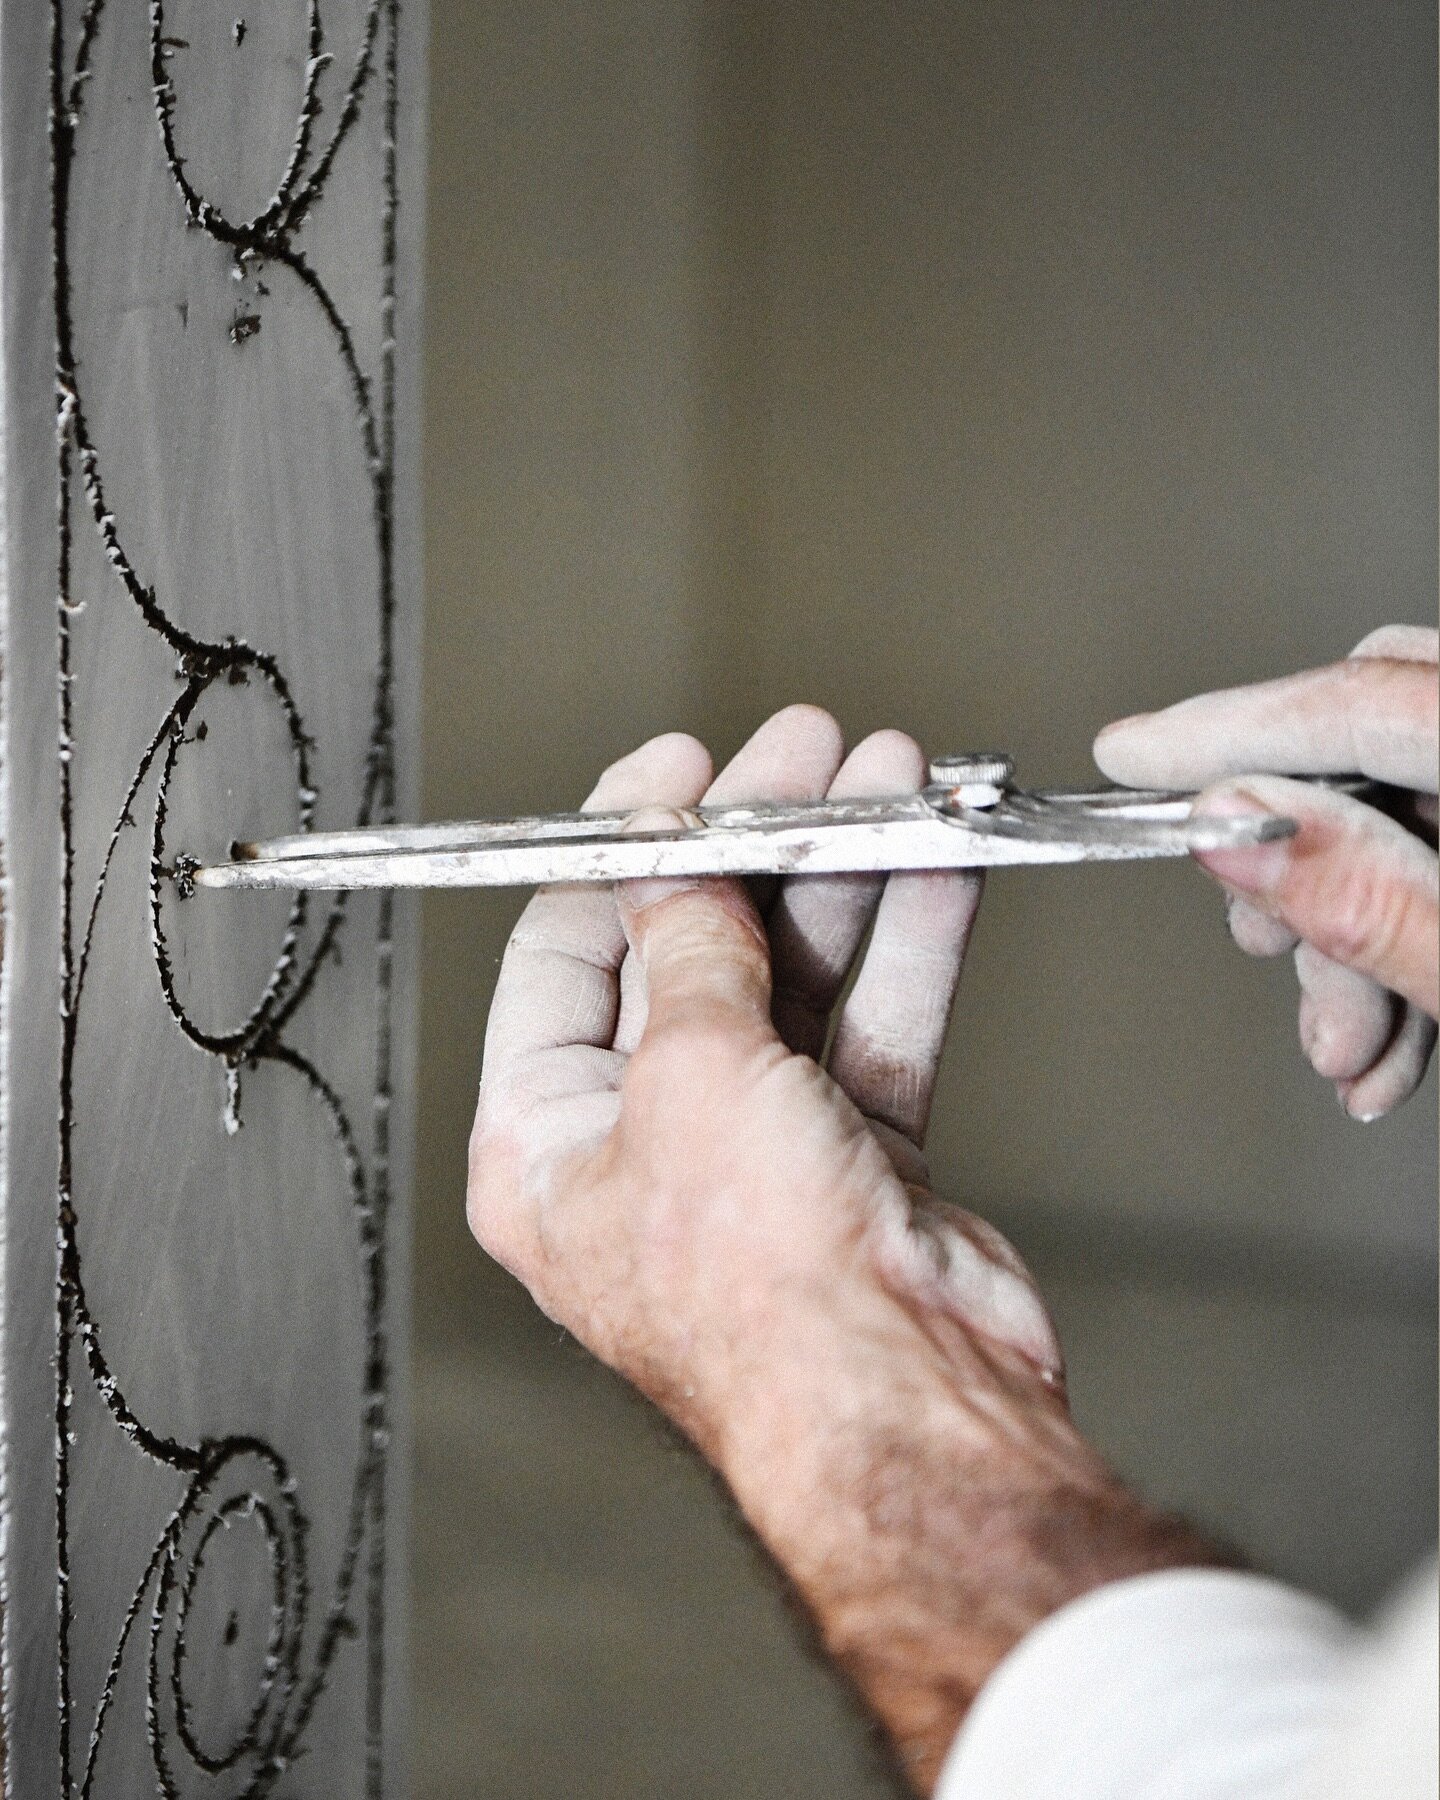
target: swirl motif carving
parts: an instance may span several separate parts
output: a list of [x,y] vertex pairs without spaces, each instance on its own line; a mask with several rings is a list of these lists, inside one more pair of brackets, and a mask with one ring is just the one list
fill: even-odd
[[[206,699],[238,685],[255,704],[277,710],[289,751],[297,817],[307,827],[318,805],[311,738],[279,652],[237,630],[218,635],[197,629],[131,550],[133,524],[109,500],[110,467],[86,406],[90,364],[77,353],[73,184],[107,26],[107,0],[50,0],[56,439],[59,521],[57,592],[59,759],[62,850],[60,1144],[57,1214],[55,1430],[61,1794],[86,1796],[103,1791],[107,1733],[142,1729],[160,1792],[168,1796],[269,1794],[302,1752],[336,1662],[352,1640],[365,1660],[366,1793],[381,1793],[385,1631],[386,1477],[389,1413],[386,1285],[390,1150],[392,913],[382,898],[373,932],[348,948],[373,959],[375,1075],[364,1139],[349,1098],[301,1044],[295,1027],[355,933],[344,895],[314,918],[303,894],[291,906],[266,977],[240,1018],[200,1019],[180,988],[170,930],[183,848],[166,835],[177,772],[203,736]],[[147,908],[154,976],[176,1033],[220,1070],[231,1132],[243,1123],[243,1082],[258,1071],[299,1086],[342,1178],[364,1296],[355,1466],[335,1559],[321,1591],[312,1565],[313,1504],[283,1453],[259,1430],[208,1437],[171,1431],[132,1401],[107,1349],[107,1325],[87,1295],[87,1189],[75,1150],[86,1096],[76,1062],[88,1029],[99,923],[106,908],[138,901]],[[393,509],[398,0],[365,0],[350,65],[335,69],[318,0],[304,6],[304,75],[293,138],[270,200],[246,219],[232,218],[193,178],[180,114],[185,50],[162,0],[148,0],[148,52],[154,157],[183,220],[242,281],[263,268],[313,312],[351,401],[378,582],[369,597],[377,648],[355,824],[390,818],[395,790]],[[75,580],[82,533],[92,532],[108,566],[106,605],[126,608],[173,659],[177,691],[156,716],[105,843],[87,840],[76,795],[87,721],[74,699],[89,620]],[[85,1596],[76,1591],[71,1503],[76,1446],[100,1415],[143,1462],[178,1478],[180,1496],[135,1581],[100,1684],[81,1692],[71,1653]],[[375,355],[365,369],[355,333],[307,247],[307,233],[367,116],[378,115],[375,207],[380,286]],[[222,1556],[250,1558],[260,1570],[261,1616],[253,1629],[254,1692],[236,1721],[208,1717],[191,1625]],[[115,871],[127,831],[148,826],[149,894],[120,894]],[[230,339],[238,347],[259,321],[238,311]],[[100,1406],[84,1412],[77,1391],[86,1383]],[[225,1641],[248,1628],[232,1611]]]

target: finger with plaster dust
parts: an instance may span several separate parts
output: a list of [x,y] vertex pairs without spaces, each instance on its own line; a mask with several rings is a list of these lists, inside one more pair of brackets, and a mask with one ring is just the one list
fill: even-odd
[[[774,969],[773,1015],[778,1032],[792,1050],[819,1059],[824,1050],[832,1013],[880,900],[885,877],[865,874],[784,879],[768,918]],[[881,730],[866,738],[850,753],[829,786],[829,799],[911,794],[926,785],[927,763],[916,741],[896,730]]]
[[1436,665],[1440,660],[1440,631],[1432,627],[1402,624],[1393,624],[1380,627],[1369,633],[1350,652],[1351,658],[1374,657]]
[[[504,1064],[559,1046],[581,1043],[608,1048],[614,1043],[620,1005],[619,973],[627,946],[612,890],[602,887],[566,886],[540,890],[530,901],[511,935],[491,1009],[485,1047],[485,1074],[494,1076]],[[606,770],[582,810],[603,811],[654,803],[687,806],[696,803],[710,776],[709,754],[697,740],[681,734],[668,734],[650,741]]]
[[1286,924],[1240,896],[1227,891],[1224,897],[1227,924],[1232,938],[1238,948],[1246,954],[1258,958],[1268,958],[1293,951],[1300,940]]
[[1389,1114],[1414,1094],[1423,1079],[1435,1049],[1437,1030],[1435,1021],[1415,1006],[1404,1006],[1400,1014],[1400,1021],[1391,1041],[1373,1066],[1357,1079],[1337,1083],[1337,1097],[1343,1109],[1359,1123],[1373,1123]]
[[891,1126],[922,1147],[941,1055],[962,966],[982,891],[982,878],[975,872],[895,874],[886,884],[861,970],[841,1009],[827,1063],[829,1072],[863,1114]]
[[1333,791],[1278,777],[1256,777],[1206,790],[1195,803],[1197,815],[1291,817],[1299,822],[1298,835],[1245,849],[1197,853],[1197,860],[1227,888],[1271,914],[1323,953],[1435,1015],[1439,1003],[1435,942],[1440,923],[1440,868],[1432,851],[1404,828],[1371,807]]
[[1437,785],[1437,736],[1440,732],[1440,677],[1434,664],[1410,658],[1366,655],[1278,680],[1197,696],[1154,713],[1137,715],[1106,727],[1094,741],[1095,762],[1108,778],[1125,786],[1190,789],[1247,774],[1355,774],[1433,795]]
[[1401,1005],[1389,991],[1370,978],[1324,955],[1313,944],[1301,943],[1295,953],[1295,966],[1301,989],[1299,1024],[1302,1047],[1316,1073],[1335,1082],[1355,1080],[1374,1066],[1393,1037]]
[[[731,877],[698,880],[643,880],[616,885],[621,920],[633,955],[643,972],[646,1008],[645,1031],[634,1053],[638,1057],[649,1038],[675,1030],[690,1033],[762,1026],[769,1031],[770,967],[766,934],[745,884]],[[637,816],[635,829],[662,829],[654,814]]]
[[[702,797],[702,804],[716,806],[752,801],[801,802],[822,797],[838,771],[844,754],[843,736],[837,722],[821,708],[803,703],[786,707],[765,721],[712,781]],[[616,1046],[629,1054],[644,1035],[647,1010],[644,986],[637,967],[622,970],[620,1009],[615,1038]],[[774,879],[753,881],[750,885],[762,914],[768,911],[777,890]]]

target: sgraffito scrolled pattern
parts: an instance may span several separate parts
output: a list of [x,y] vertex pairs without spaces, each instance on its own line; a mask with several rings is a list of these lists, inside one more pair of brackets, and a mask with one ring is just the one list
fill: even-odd
[[[60,1794],[120,1792],[143,1748],[160,1793],[233,1799],[285,1791],[344,1668],[346,1700],[323,1738],[363,1737],[364,1792],[382,1792],[386,1628],[392,909],[387,899],[224,911],[186,892],[186,860],[257,805],[277,824],[368,823],[391,817],[395,790],[393,516],[399,0],[301,0],[246,19],[189,1],[51,0],[51,144],[58,554],[61,1044],[54,1340]],[[108,1247],[139,1236],[143,1275],[118,1292]],[[278,172],[257,206],[242,191],[271,151]],[[275,1400],[313,1377],[314,1416]],[[338,1791],[319,1752],[303,1791]],[[280,1236],[284,1279],[256,1252]]]

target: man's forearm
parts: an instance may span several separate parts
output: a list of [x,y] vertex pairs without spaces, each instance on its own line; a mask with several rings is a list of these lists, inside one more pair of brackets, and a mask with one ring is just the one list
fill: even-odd
[[729,1407],[724,1439],[710,1446],[749,1521],[799,1592],[828,1650],[882,1723],[910,1783],[928,1794],[963,1716],[989,1673],[1026,1632],[1066,1602],[1110,1580],[1166,1567],[1223,1564],[1227,1558],[1180,1520],[1150,1510],[1122,1487],[1074,1429],[1062,1402],[1021,1357],[987,1348],[946,1319],[919,1318],[884,1294],[844,1318],[826,1314],[784,1321],[743,1405]]

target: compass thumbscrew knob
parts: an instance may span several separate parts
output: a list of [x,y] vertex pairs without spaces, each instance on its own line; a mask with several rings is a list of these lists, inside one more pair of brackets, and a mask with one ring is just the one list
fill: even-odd
[[947,788],[978,786],[991,786],[1002,788],[1008,785],[1014,775],[1014,763],[1011,757],[1002,753],[985,752],[942,757],[929,764],[929,778],[932,785]]

